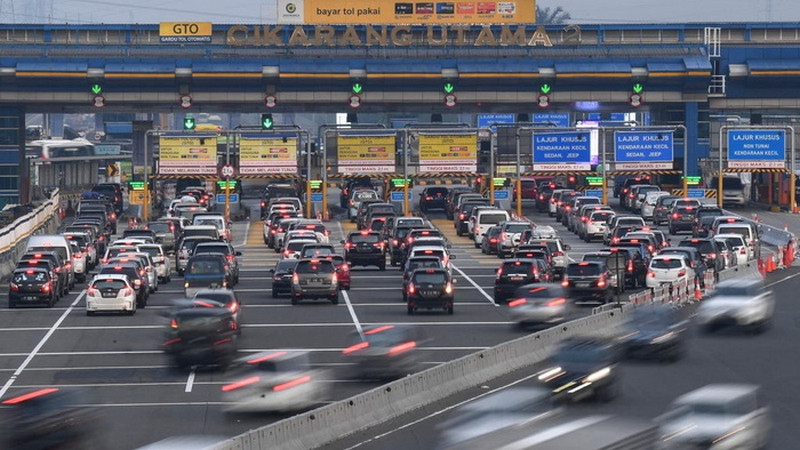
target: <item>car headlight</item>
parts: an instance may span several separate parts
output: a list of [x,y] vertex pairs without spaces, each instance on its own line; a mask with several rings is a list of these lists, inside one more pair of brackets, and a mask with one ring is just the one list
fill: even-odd
[[611,372],[611,368],[609,366],[592,373],[583,379],[584,384],[586,382],[592,383],[597,381],[608,376]]
[[561,367],[554,367],[541,372],[538,376],[539,381],[549,381],[554,378],[561,375],[563,371]]
[[665,342],[672,339],[676,336],[674,332],[672,331],[671,331],[652,339],[651,342],[653,344],[657,344]]

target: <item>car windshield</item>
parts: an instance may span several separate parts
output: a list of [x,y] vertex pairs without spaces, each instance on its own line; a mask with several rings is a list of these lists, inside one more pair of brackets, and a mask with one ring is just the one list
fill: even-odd
[[681,259],[675,258],[665,258],[661,259],[656,259],[652,260],[651,264],[651,268],[664,269],[675,269],[683,267],[683,265],[680,260]]
[[218,274],[224,271],[223,265],[221,261],[209,259],[202,259],[204,260],[193,261],[189,264],[188,273],[197,275],[212,274]]
[[447,189],[445,188],[428,188],[427,193],[428,195],[437,196],[443,196],[447,194]]
[[100,290],[120,290],[125,288],[127,286],[123,280],[115,279],[104,279],[100,278],[93,283],[93,287]]
[[312,247],[310,248],[303,248],[302,253],[302,257],[307,258],[305,257],[309,257],[318,256],[323,257],[334,254],[335,252],[334,250],[328,247]]
[[27,283],[42,282],[47,281],[47,274],[44,272],[32,272],[31,273],[25,272],[19,272],[14,275],[13,282],[16,283]]
[[221,218],[195,218],[193,224],[194,225],[208,225],[213,226],[217,228],[222,228],[225,221]]
[[198,245],[195,250],[195,254],[208,253],[217,253],[226,254],[226,255],[230,253],[230,248],[226,245]]
[[612,217],[614,217],[615,213],[610,211],[595,211],[590,215],[590,220],[594,222],[606,222]]
[[417,269],[434,268],[441,268],[441,263],[439,259],[411,259],[408,264],[408,270],[412,271]]
[[480,215],[479,223],[482,225],[491,224],[496,224],[508,219],[507,214],[503,213],[488,213]]
[[746,226],[734,227],[736,226],[727,226],[718,228],[719,235],[723,233],[730,234],[736,234],[740,235],[744,237],[750,237],[750,228]]
[[444,252],[441,250],[414,250],[414,255],[417,256],[433,256],[441,259],[442,258],[444,257]]
[[142,252],[149,254],[152,257],[150,258],[154,257],[163,256],[163,254],[158,247],[140,247],[139,251]]
[[567,268],[567,276],[588,276],[597,275],[601,273],[601,266],[596,264],[583,264],[580,263],[576,264],[570,264]]
[[630,217],[632,218],[622,218],[618,219],[617,224],[618,228],[619,226],[632,225],[641,225],[644,221],[640,218],[636,218]]
[[311,261],[302,261],[297,264],[295,271],[295,273],[300,274],[330,274],[334,272],[334,270],[332,262],[325,260],[316,261],[315,259]]
[[529,229],[530,229],[530,225],[526,224],[508,224],[510,225],[506,225],[505,230],[508,233],[521,233]]
[[711,253],[715,251],[713,244],[709,241],[698,241],[689,240],[681,242],[680,246],[692,247],[697,248],[699,252],[704,253]]
[[292,240],[294,241],[289,241],[286,245],[286,249],[293,252],[299,252],[305,245],[309,244],[309,242],[304,240]]
[[170,223],[166,222],[153,222],[148,225],[149,230],[151,230],[156,233],[168,233],[171,231],[170,228]]
[[413,229],[409,228],[396,228],[395,234],[395,238],[398,239],[402,239],[406,237],[411,231]]
[[724,240],[729,243],[732,247],[737,248],[741,247],[745,245],[744,240],[740,237],[725,237]]
[[439,272],[430,273],[426,272],[418,272],[414,274],[414,282],[418,284],[444,284],[446,281],[446,274]]
[[380,240],[380,236],[377,234],[364,234],[359,233],[355,234],[350,234],[350,241],[355,244],[364,243],[378,243]]

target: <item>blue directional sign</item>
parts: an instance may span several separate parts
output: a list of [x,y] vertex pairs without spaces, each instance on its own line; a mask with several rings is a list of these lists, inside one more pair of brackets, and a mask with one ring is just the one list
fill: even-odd
[[591,141],[590,132],[577,131],[579,132],[535,132],[533,135],[533,159],[534,163],[556,164],[575,163],[582,163],[586,164],[590,163],[591,157],[590,153],[591,145]]
[[584,195],[589,196],[595,197],[602,198],[602,189],[589,189],[584,192]]
[[690,198],[705,198],[705,189],[695,188],[689,188],[687,191],[687,197]]
[[508,200],[509,198],[509,191],[507,190],[498,190],[494,192],[494,199],[497,200]]
[[323,194],[321,193],[311,193],[311,201],[314,202],[322,202],[323,200]]
[[655,131],[618,131],[614,133],[615,151],[615,162],[672,162],[674,158],[673,143],[673,133],[670,131],[661,132]]
[[[395,191],[391,192],[391,200],[394,201],[403,201],[403,191]],[[411,194],[410,190],[408,194],[409,200],[411,199]]]
[[732,129],[728,131],[728,160],[751,161],[783,161],[786,159],[785,150],[785,130],[753,129]]
[[551,123],[560,128],[568,128],[570,125],[570,113],[534,113],[532,116],[532,123]]
[[496,131],[497,126],[492,126],[492,124],[497,123],[512,123],[516,122],[514,113],[493,113],[489,114],[478,114],[478,128],[485,128],[491,126],[492,130]]
[[[235,203],[239,202],[239,194],[237,193],[231,193],[230,196],[230,200],[229,198],[230,203]],[[216,199],[217,203],[225,203],[225,194],[217,194]]]

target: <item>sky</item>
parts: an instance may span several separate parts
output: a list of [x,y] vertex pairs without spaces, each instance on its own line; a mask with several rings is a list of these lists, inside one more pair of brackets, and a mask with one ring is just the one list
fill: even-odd
[[[152,23],[180,21],[208,21],[219,24],[254,23],[275,23],[275,0],[174,0],[169,2],[155,0],[0,0],[0,23]],[[572,23],[582,24],[605,23],[670,23],[693,22],[731,22],[800,21],[800,0],[555,0],[540,0],[539,5],[553,8],[560,6],[572,16]],[[369,6],[377,0],[361,0]],[[333,5],[337,0],[330,0]]]

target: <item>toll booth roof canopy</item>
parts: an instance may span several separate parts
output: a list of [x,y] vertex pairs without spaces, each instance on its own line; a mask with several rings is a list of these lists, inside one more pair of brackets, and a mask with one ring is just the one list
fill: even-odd
[[79,63],[66,61],[56,62],[50,61],[52,62],[17,62],[16,67],[17,71],[22,72],[30,71],[65,72],[86,72],[88,68],[88,64],[84,63]]
[[105,71],[113,73],[120,72],[159,73],[174,73],[175,69],[175,65],[166,63],[144,62],[127,62],[123,63],[110,63],[105,65]]
[[337,61],[316,60],[312,63],[305,61],[280,61],[280,73],[307,73],[311,72],[316,73],[349,73],[350,67],[349,62]]
[[796,59],[777,60],[771,59],[748,59],[747,64],[750,70],[800,70],[800,60]]
[[376,64],[366,64],[365,69],[367,74],[376,73],[441,73],[442,66],[437,62],[431,62],[412,64],[406,63],[382,63]]
[[502,61],[502,60],[489,64],[485,61],[467,62],[458,62],[458,71],[461,73],[500,72],[538,72],[540,66],[538,63],[544,61],[530,60]]
[[[235,65],[221,64],[218,62],[209,62],[193,63],[192,68],[193,72],[231,72],[233,71],[241,73],[262,73],[263,63],[259,62],[227,61]],[[235,67],[235,70],[231,70],[231,67]]]
[[587,61],[583,62],[556,62],[555,64],[556,74],[569,73],[592,73],[596,72],[603,73],[631,73],[631,64],[627,62],[608,62]]

